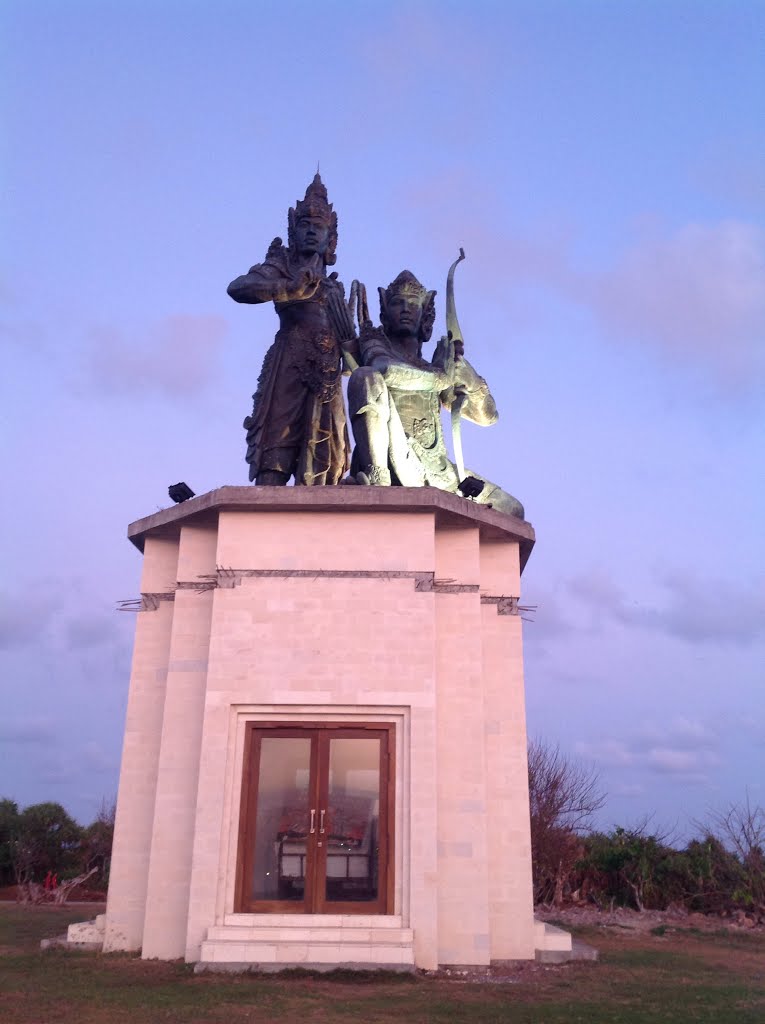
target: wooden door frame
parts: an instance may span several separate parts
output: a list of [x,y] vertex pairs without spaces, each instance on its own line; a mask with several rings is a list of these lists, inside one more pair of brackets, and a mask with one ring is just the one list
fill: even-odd
[[[396,724],[392,722],[304,721],[255,721],[246,722],[245,731],[237,851],[234,913],[357,914],[387,915],[393,912],[394,896],[396,767],[395,756]],[[378,885],[378,898],[375,902],[329,901],[320,883],[326,883],[327,844],[311,855],[315,870],[306,870],[304,899],[300,901],[256,901],[247,897],[247,880],[251,877],[255,848],[255,830],[257,811],[257,780],[261,740],[270,733],[290,738],[311,738],[309,790],[309,805],[326,807],[328,779],[322,774],[319,758],[322,747],[327,766],[331,739],[336,738],[362,738],[370,732],[378,733],[380,740],[380,787]],[[318,799],[324,796],[324,805]]]
[[[241,800],[238,836],[235,906],[239,912],[286,913],[308,913],[315,897],[313,872],[306,874],[303,901],[273,900],[254,901],[246,897],[247,866],[252,867],[255,850],[255,828],[257,817],[257,769],[259,762],[261,740],[269,733],[286,738],[310,739],[311,743],[309,758],[309,791],[318,781],[318,746],[314,741],[311,728],[307,729],[296,723],[266,723],[252,722],[247,724],[245,736]],[[315,803],[318,794],[309,792],[308,804]],[[258,910],[244,909],[248,906],[258,905]]]

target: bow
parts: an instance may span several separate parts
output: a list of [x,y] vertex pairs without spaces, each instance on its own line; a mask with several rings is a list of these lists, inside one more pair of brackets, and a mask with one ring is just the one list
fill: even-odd
[[[451,406],[451,417],[453,446],[459,481],[465,481],[465,471],[461,429],[461,418],[462,408],[467,398],[467,392],[460,386],[454,388],[454,395]],[[446,290],[446,315],[447,337],[452,346],[455,341],[461,341],[464,349],[464,341],[457,317],[454,293],[454,273],[457,266],[465,258],[464,249],[460,248],[458,257],[452,264],[448,272]]]

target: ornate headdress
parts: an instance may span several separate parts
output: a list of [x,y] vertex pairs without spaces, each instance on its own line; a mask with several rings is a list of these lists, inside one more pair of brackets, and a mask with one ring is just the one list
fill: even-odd
[[312,182],[307,187],[304,199],[296,201],[295,207],[291,207],[288,212],[288,245],[291,252],[295,252],[295,226],[300,216],[308,216],[318,218],[329,227],[329,239],[326,253],[324,258],[327,265],[333,265],[336,261],[335,251],[337,243],[337,216],[328,200],[327,191],[317,171]]
[[435,305],[434,300],[437,293],[435,290],[427,290],[409,270],[403,270],[386,289],[378,288],[380,300],[380,320],[384,330],[387,330],[387,316],[386,312],[388,300],[395,294],[409,294],[420,299],[423,311],[419,331],[420,344],[429,341],[432,333],[435,316]]

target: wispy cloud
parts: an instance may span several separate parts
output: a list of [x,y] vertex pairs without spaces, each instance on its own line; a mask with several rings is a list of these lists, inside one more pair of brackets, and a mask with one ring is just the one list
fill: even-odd
[[762,579],[734,583],[727,581],[702,578],[692,572],[678,570],[664,573],[657,581],[666,598],[661,605],[650,604],[638,593],[628,594],[603,570],[592,570],[569,579],[567,586],[571,593],[597,616],[631,626],[659,631],[688,642],[741,646],[751,645],[765,637],[765,585]]
[[55,617],[59,614],[63,605],[63,596],[58,592],[49,590],[42,582],[38,581],[16,592],[0,592],[0,650],[23,646],[44,636]]
[[634,749],[641,751],[652,750],[667,744],[680,751],[716,750],[719,741],[717,734],[700,720],[682,716],[674,718],[669,724],[646,723],[635,731],[632,742]]
[[[599,266],[583,266],[577,250],[578,235],[571,224],[535,225],[532,233],[513,227],[510,216],[503,216],[505,197],[489,188],[476,190],[474,174],[456,168],[431,181],[412,182],[402,191],[401,200],[424,225],[424,237],[441,252],[453,245],[456,233],[478,268],[482,282],[501,295],[508,315],[517,315],[526,286],[541,286],[559,298],[590,311],[600,332],[611,344],[647,347],[680,370],[710,377],[720,396],[731,397],[760,388],[765,380],[765,232],[756,224],[741,220],[695,221],[671,227],[654,217],[623,226],[624,243],[601,260]],[[443,209],[451,210],[449,218],[442,217]]]
[[106,751],[102,745],[96,741],[88,741],[81,744],[59,744],[50,748],[41,759],[37,767],[37,777],[47,784],[70,784],[76,782],[91,781],[95,777],[108,774],[110,784],[116,770],[120,751]]
[[30,718],[6,721],[0,724],[0,742],[24,745],[49,745],[57,734],[52,721],[48,719],[35,717]]
[[175,398],[188,397],[204,392],[219,373],[218,359],[227,329],[226,319],[215,315],[179,315],[166,317],[150,328],[145,339],[138,340],[115,328],[106,327],[94,328],[90,330],[90,345],[84,362],[90,384],[111,394],[132,396],[154,392]]
[[[491,78],[496,72],[496,64],[492,59],[492,41],[470,18],[446,19],[442,10],[435,12],[408,5],[395,12],[370,35],[363,37],[358,54],[364,83],[378,99],[377,107],[399,109],[401,114],[415,116],[409,101],[414,92],[419,94],[424,112],[444,109],[442,117],[455,116],[454,102],[460,104],[456,114],[471,112],[474,118],[481,112],[480,101]],[[435,93],[432,87],[433,76],[439,77],[439,89]],[[450,103],[444,103],[444,94],[449,95]],[[506,37],[503,41],[507,50],[508,42]]]
[[115,615],[78,613],[67,620],[64,626],[63,641],[68,649],[88,649],[117,642],[121,637]]
[[38,578],[24,581],[17,591],[0,592],[0,651],[21,648],[34,643],[42,651],[71,653],[101,647],[117,648],[121,651],[125,644],[125,623],[116,613],[104,609],[102,601],[93,599],[75,583],[58,579]]
[[[678,718],[666,724],[649,723],[623,739],[605,738],[601,740],[580,742],[575,745],[577,755],[590,759],[597,765],[607,768],[629,769],[631,773],[644,772],[666,776],[691,784],[699,784],[707,781],[711,772],[720,764],[719,737],[700,721],[684,718]],[[628,784],[639,788],[642,784],[631,780]]]
[[612,267],[592,275],[575,274],[575,291],[588,304],[610,334],[647,341],[680,362],[710,365],[724,387],[736,390],[750,387],[753,374],[761,378],[765,366],[765,237],[761,229],[747,222],[730,220],[714,223],[690,223],[670,232],[655,224],[618,255]]

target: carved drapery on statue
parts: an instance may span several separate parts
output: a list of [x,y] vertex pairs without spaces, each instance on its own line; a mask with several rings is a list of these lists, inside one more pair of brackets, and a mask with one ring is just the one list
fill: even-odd
[[289,211],[288,247],[277,237],[272,243],[264,261],[231,283],[227,292],[237,301],[251,304],[273,301],[281,325],[264,361],[253,402],[253,413],[244,420],[247,437],[247,461],[250,466],[250,479],[260,484],[286,484],[291,475],[299,485],[338,484],[348,467],[349,446],[341,386],[341,345],[354,336],[354,327],[346,304],[343,286],[334,273],[328,277],[325,269],[336,261],[337,217],[327,199],[326,190],[318,174],[307,188],[305,198]]

